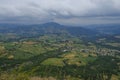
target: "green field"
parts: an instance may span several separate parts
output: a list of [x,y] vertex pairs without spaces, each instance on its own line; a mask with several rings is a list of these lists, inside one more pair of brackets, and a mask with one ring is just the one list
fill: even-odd
[[[90,43],[89,45],[85,45],[82,41],[81,39],[72,39],[68,41],[64,42],[57,42],[55,38],[52,38],[52,39],[45,37],[47,38],[42,37],[42,40],[40,38],[40,41],[27,40],[23,40],[19,42],[15,41],[16,42],[1,42],[0,45],[0,69],[1,73],[0,76],[0,80],[7,80],[9,77],[9,80],[32,80],[36,79],[45,80],[49,79],[54,80],[59,80],[63,79],[70,80],[93,80],[94,77],[99,80],[105,79],[109,79],[119,80],[120,76],[119,69],[119,58],[118,58],[114,56],[118,56],[118,54],[112,55],[106,53],[110,52],[115,53],[115,52],[108,48],[101,48],[100,46],[89,42]],[[46,41],[48,39],[52,41],[47,42],[43,42],[41,41]],[[100,54],[100,53],[104,53],[105,54]],[[80,42],[80,43],[77,42],[81,41]],[[120,52],[117,50],[116,50],[116,51]]]

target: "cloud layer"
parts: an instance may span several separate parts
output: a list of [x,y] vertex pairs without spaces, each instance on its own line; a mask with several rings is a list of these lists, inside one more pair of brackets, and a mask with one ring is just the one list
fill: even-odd
[[[120,20],[120,19],[118,19],[120,15],[120,0],[0,0],[0,22],[21,22],[25,23],[32,22],[34,23],[35,22],[37,23],[42,22],[57,21],[64,20],[60,22],[63,22],[65,20],[73,21],[71,19],[84,19],[90,18],[92,19],[98,17],[106,18],[107,17],[113,17],[115,21],[116,19],[119,20]],[[79,22],[78,20],[77,22]]]

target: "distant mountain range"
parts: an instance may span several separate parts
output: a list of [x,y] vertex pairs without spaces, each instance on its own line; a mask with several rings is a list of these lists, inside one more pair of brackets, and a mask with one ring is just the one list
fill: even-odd
[[100,33],[107,34],[114,35],[118,34],[116,35],[120,35],[120,24],[103,24],[99,25],[90,25],[86,27],[90,29],[91,29]]
[[26,35],[27,34],[34,34],[32,33],[37,34],[42,34],[40,35],[47,34],[58,34],[67,33],[71,35],[78,36],[85,35],[89,36],[87,35],[92,35],[97,34],[97,32],[90,29],[85,28],[81,27],[67,26],[58,24],[58,23],[51,22],[49,23],[42,24],[30,25],[20,25],[16,24],[18,25],[14,24],[0,24],[0,33],[9,33],[22,34]]
[[105,25],[97,25],[83,26],[79,26],[77,27],[73,26],[69,26],[61,25],[57,23],[53,22],[49,22],[49,23],[40,24],[30,25],[26,25],[10,24],[0,24],[0,34],[4,34],[11,33],[28,37],[29,36],[35,36],[47,34],[68,34],[74,36],[78,36],[76,37],[81,36],[79,37],[84,36],[82,37],[86,36],[89,37],[101,35],[108,34],[106,35],[111,34],[120,34],[120,26],[119,24]]

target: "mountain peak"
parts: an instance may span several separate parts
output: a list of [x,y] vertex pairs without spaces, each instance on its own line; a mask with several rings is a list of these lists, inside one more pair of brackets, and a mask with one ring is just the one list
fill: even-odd
[[61,24],[54,22],[49,22],[47,23],[42,24],[45,25],[52,25],[59,26]]

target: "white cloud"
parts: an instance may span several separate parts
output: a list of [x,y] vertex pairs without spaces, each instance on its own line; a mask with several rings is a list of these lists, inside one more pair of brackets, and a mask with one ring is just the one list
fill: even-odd
[[24,21],[22,20],[29,21],[31,18],[31,20],[42,21],[47,21],[45,22],[52,20],[58,19],[60,18],[64,19],[69,18],[73,18],[90,17],[99,17],[108,16],[112,17],[116,16],[120,16],[120,0],[0,0],[0,20],[3,21],[11,21],[18,20]]

